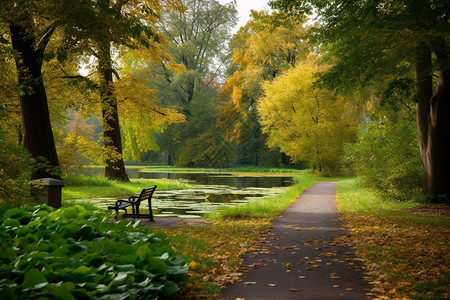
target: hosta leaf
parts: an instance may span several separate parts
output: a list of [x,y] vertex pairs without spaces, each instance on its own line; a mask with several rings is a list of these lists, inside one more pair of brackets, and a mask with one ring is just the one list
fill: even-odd
[[145,261],[145,260],[147,256],[148,251],[149,253],[149,248],[147,244],[140,246],[136,252],[137,258],[138,256],[139,261]]
[[117,264],[116,269],[121,272],[125,272],[129,274],[136,273],[136,269],[135,265],[131,264],[126,264],[128,265],[118,265]]
[[150,257],[149,259],[148,257],[147,269],[153,273],[157,275],[163,275],[167,273],[167,267],[163,260],[154,257]]
[[33,268],[33,269],[28,270],[25,274],[24,281],[22,285],[23,288],[27,288],[32,287],[39,284],[47,282],[47,280],[43,274],[38,270]]

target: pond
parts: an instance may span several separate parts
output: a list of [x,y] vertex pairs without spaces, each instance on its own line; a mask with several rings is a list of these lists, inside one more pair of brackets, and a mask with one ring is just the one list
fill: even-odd
[[[160,179],[169,180],[175,180],[187,183],[193,186],[191,189],[162,191],[155,190],[152,200],[152,205],[154,217],[200,218],[205,214],[215,212],[219,207],[242,205],[252,201],[256,201],[268,197],[272,197],[283,193],[287,187],[294,183],[293,177],[285,176],[274,176],[270,175],[264,176],[241,176],[224,173],[190,173],[168,172],[151,172],[140,170],[128,173],[130,178]],[[89,202],[99,207],[107,209],[108,206],[113,206],[115,201],[119,198],[110,197],[90,199]],[[148,204],[146,202],[141,204],[141,213],[148,213]]]

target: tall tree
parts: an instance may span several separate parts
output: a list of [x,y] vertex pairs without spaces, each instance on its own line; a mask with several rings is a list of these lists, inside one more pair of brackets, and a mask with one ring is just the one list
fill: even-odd
[[404,0],[386,1],[356,1],[340,0],[331,2],[320,0],[303,1],[297,0],[276,0],[271,3],[278,9],[294,12],[312,12],[313,7],[320,14],[322,25],[316,37],[326,46],[328,53],[327,57],[334,63],[333,67],[322,76],[323,81],[342,90],[346,88],[357,88],[385,75],[390,74],[397,78],[404,76],[411,68],[415,72],[417,123],[421,156],[424,169],[424,189],[427,196],[436,201],[448,200],[450,196],[450,116],[450,13],[448,0],[434,1],[429,0],[413,1]]
[[[103,126],[103,140],[105,148],[105,157],[106,163],[105,176],[111,179],[116,179],[124,181],[129,181],[124,165],[117,99],[114,78],[120,79],[114,58],[114,49],[127,48],[149,47],[158,42],[160,37],[156,30],[155,24],[159,17],[163,5],[160,0],[102,1],[98,0],[87,2],[72,9],[73,25],[65,31],[65,43],[70,48],[76,48],[84,54],[94,56],[97,64],[96,69],[101,106]],[[173,1],[168,1],[168,8],[173,8]]]
[[[188,119],[191,113],[189,107],[194,96],[196,85],[202,84],[204,79],[208,77],[210,81],[218,78],[221,74],[221,65],[225,56],[224,47],[230,37],[231,30],[237,21],[237,12],[235,7],[235,3],[222,4],[216,0],[182,0],[185,8],[182,12],[170,11],[165,11],[160,23],[160,27],[170,43],[171,54],[177,62],[184,65],[187,71],[181,79],[177,88],[179,96],[177,101],[182,108]],[[170,81],[171,74],[166,71],[166,79]]]
[[170,54],[183,69],[172,70],[164,61],[158,65],[154,65],[153,87],[158,89],[161,95],[162,105],[173,106],[186,116],[187,123],[174,125],[159,136],[158,142],[164,152],[168,153],[171,163],[180,163],[192,165],[196,154],[202,156],[200,147],[189,155],[183,155],[183,160],[177,161],[181,154],[186,147],[191,147],[193,142],[199,146],[198,136],[205,137],[215,135],[215,122],[211,122],[215,113],[213,109],[217,90],[223,77],[223,66],[226,59],[226,45],[231,35],[231,31],[237,20],[236,2],[222,4],[216,0],[183,0],[184,9],[180,12],[165,10],[160,21],[159,27],[169,42]]
[[36,162],[32,175],[32,179],[47,177],[60,178],[57,171],[59,164],[51,126],[46,92],[43,81],[42,65],[45,60],[44,54],[51,37],[56,28],[56,24],[59,18],[57,10],[60,6],[53,7],[51,1],[13,1],[5,0],[0,6],[0,22],[9,27],[9,32],[2,32],[0,43],[11,45],[14,52],[14,57],[16,65],[18,86],[20,90],[20,102],[24,135],[24,145]]

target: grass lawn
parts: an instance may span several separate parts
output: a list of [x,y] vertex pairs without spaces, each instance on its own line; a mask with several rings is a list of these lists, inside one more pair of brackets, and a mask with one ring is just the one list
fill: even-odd
[[350,230],[350,234],[344,240],[357,247],[358,255],[365,261],[365,265],[372,278],[373,290],[374,295],[382,299],[448,299],[450,283],[450,247],[449,238],[450,228],[449,207],[444,205],[428,205],[412,202],[405,202],[385,201],[372,192],[357,185],[355,179],[340,181],[337,186],[338,194],[338,206],[341,213]]

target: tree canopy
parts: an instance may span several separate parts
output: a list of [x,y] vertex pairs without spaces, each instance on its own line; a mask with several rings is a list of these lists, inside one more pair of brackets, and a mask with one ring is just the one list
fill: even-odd
[[[441,1],[351,1],[343,0],[331,2],[319,0],[305,1],[293,1],[278,0],[270,2],[274,7],[293,14],[316,11],[319,16],[320,25],[314,36],[321,44],[325,54],[324,59],[333,65],[320,79],[324,84],[338,89],[344,93],[378,81],[383,78],[394,80],[410,77],[413,72],[416,89],[417,125],[422,162],[424,167],[425,193],[434,200],[448,199],[449,192],[448,173],[450,162],[448,141],[450,137],[450,113],[449,60],[450,44],[449,1]],[[439,79],[433,81],[433,75]]]

